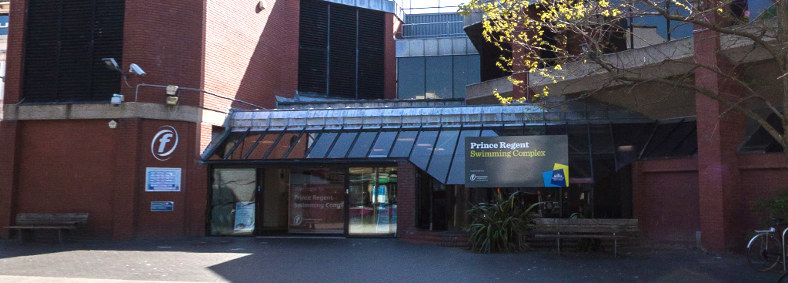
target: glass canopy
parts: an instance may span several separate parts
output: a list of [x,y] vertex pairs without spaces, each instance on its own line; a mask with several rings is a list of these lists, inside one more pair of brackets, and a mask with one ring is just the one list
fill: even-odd
[[592,119],[578,112],[556,113],[534,111],[533,107],[507,106],[488,106],[482,107],[408,108],[384,109],[328,109],[309,111],[302,110],[241,112],[232,114],[228,123],[230,127],[220,139],[214,140],[201,157],[206,164],[268,164],[321,163],[378,163],[408,161],[440,182],[446,184],[464,184],[465,154],[464,140],[469,137],[539,135],[567,135],[569,139],[570,178],[592,180],[603,178],[632,162],[639,159],[682,157],[695,155],[697,151],[697,138],[694,117],[660,121],[631,117],[622,120]]

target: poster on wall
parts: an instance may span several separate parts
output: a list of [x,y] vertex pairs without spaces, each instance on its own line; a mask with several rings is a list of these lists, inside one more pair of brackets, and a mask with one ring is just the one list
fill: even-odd
[[489,137],[466,137],[465,142],[465,186],[471,188],[520,187],[568,187],[569,183],[568,150],[568,138],[564,135],[551,135],[549,136],[511,136]]
[[176,192],[181,191],[181,168],[146,167],[145,182],[145,192]]
[[236,205],[235,211],[234,232],[251,232],[254,230],[255,222],[255,202],[237,202]]

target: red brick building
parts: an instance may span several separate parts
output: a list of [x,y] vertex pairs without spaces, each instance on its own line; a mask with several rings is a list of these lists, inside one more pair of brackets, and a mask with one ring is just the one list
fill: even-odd
[[[143,237],[204,236],[208,185],[206,166],[199,164],[200,154],[211,141],[214,128],[222,126],[230,108],[250,109],[275,106],[275,96],[292,97],[298,90],[300,1],[219,2],[189,1],[143,2],[115,0],[97,1],[67,1],[55,4],[38,0],[14,1],[11,11],[3,117],[0,124],[0,228],[12,224],[17,213],[30,212],[48,213],[71,212],[90,212],[89,226],[77,232],[79,237],[121,240]],[[379,97],[394,97],[394,33],[398,19],[391,13],[374,11],[380,28],[376,32],[380,50]],[[169,192],[146,192],[146,167],[181,168],[180,189]],[[151,201],[173,201],[173,212],[151,212]],[[179,85],[177,105],[167,105],[166,85]],[[105,68],[102,58],[115,58],[121,72]],[[133,62],[148,74],[140,76],[127,72]],[[162,128],[175,136],[160,142],[155,137]],[[109,103],[113,93],[122,94],[126,100],[118,105]],[[352,13],[362,8],[339,6]],[[9,237],[8,229],[0,229],[2,237]],[[167,153],[167,157],[156,156],[156,152]]]
[[[89,226],[76,232],[76,237],[121,240],[140,238],[246,234],[265,234],[265,230],[349,235],[390,234],[414,241],[445,242],[460,238],[467,201],[489,200],[493,189],[468,189],[463,186],[464,172],[457,171],[460,139],[470,136],[567,135],[574,149],[570,153],[570,187],[566,197],[591,204],[596,217],[638,217],[645,241],[692,246],[700,238],[703,248],[714,251],[736,250],[744,246],[743,233],[758,225],[751,203],[785,190],[788,178],[782,153],[741,151],[754,132],[743,117],[732,115],[720,122],[716,119],[721,108],[714,101],[689,93],[674,93],[652,85],[637,99],[615,99],[617,89],[582,102],[582,107],[560,112],[538,112],[525,106],[493,107],[492,88],[504,94],[518,91],[491,66],[489,47],[478,45],[483,82],[466,87],[466,99],[426,101],[397,100],[395,39],[401,18],[383,5],[391,1],[368,1],[368,6],[356,7],[315,0],[243,2],[172,1],[156,3],[115,0],[46,2],[41,0],[21,0],[11,5],[5,92],[0,134],[0,237],[11,236],[6,228],[18,213],[90,212]],[[719,40],[696,33],[694,38],[623,51],[635,55],[672,48],[696,60],[720,61],[706,51],[719,47]],[[594,86],[594,76],[567,78],[568,83],[552,87],[555,94],[574,95]],[[308,217],[317,200],[343,211],[324,216],[331,223],[318,223]],[[256,227],[238,227],[241,207],[255,202]],[[697,71],[696,85],[727,88],[716,74]],[[294,97],[340,98],[344,101],[292,102]],[[104,58],[115,58],[121,71],[106,69]],[[127,70],[135,63],[147,73],[144,77]],[[540,188],[503,188],[534,193],[541,193]],[[116,92],[125,98],[120,104],[109,103]],[[694,48],[686,50],[685,42],[694,40]],[[436,40],[434,54],[443,54]],[[312,193],[317,187],[333,193]],[[383,148],[387,153],[377,156],[374,150]],[[670,103],[658,103],[662,97],[670,97]],[[303,214],[290,215],[297,206]],[[423,42],[420,53],[429,53]],[[345,202],[338,202],[346,188]]]

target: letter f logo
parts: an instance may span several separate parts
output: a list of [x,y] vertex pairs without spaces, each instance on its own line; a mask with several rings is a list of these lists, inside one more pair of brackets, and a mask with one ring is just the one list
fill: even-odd
[[170,142],[173,135],[172,133],[164,133],[159,140],[159,144],[158,153],[163,153],[165,149],[166,145],[166,144]]
[[174,127],[170,126],[162,126],[160,131],[153,137],[151,144],[151,152],[154,157],[155,158],[160,161],[165,161],[169,159],[177,147],[178,143],[178,136],[177,132]]

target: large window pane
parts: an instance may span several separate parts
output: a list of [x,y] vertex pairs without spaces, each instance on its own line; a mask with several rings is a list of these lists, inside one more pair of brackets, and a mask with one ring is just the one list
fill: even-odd
[[479,55],[467,55],[463,56],[453,56],[453,98],[465,98],[465,86],[472,84],[479,83],[480,81],[480,74]]
[[439,57],[426,57],[426,85],[424,97],[425,99],[452,98],[452,56],[443,56]]
[[399,99],[408,99],[415,98],[418,96],[424,96],[425,90],[425,61],[424,57],[413,57],[409,58],[399,58],[397,61],[397,73],[398,83],[397,87]]
[[394,145],[393,149],[391,150],[390,157],[407,157],[410,155],[413,145],[418,134],[418,131],[403,131],[399,133],[399,134]]
[[211,193],[211,206],[210,210],[211,224],[210,222],[211,235],[252,235],[255,225],[255,200],[256,178],[256,169],[252,168],[245,168],[243,169],[215,169],[213,173],[213,181]]
[[457,143],[460,131],[456,130],[450,131],[441,131],[441,132],[435,146],[427,172],[441,182],[445,182],[446,177],[448,173],[451,162],[454,155],[454,150]]
[[301,170],[292,170],[290,177],[290,212],[288,232],[297,233],[344,234],[344,194],[345,190],[344,181],[344,171],[340,170],[320,169],[305,169]]
[[381,132],[378,137],[373,147],[369,154],[369,157],[374,158],[383,158],[387,157],[393,143],[394,143],[397,132]]

